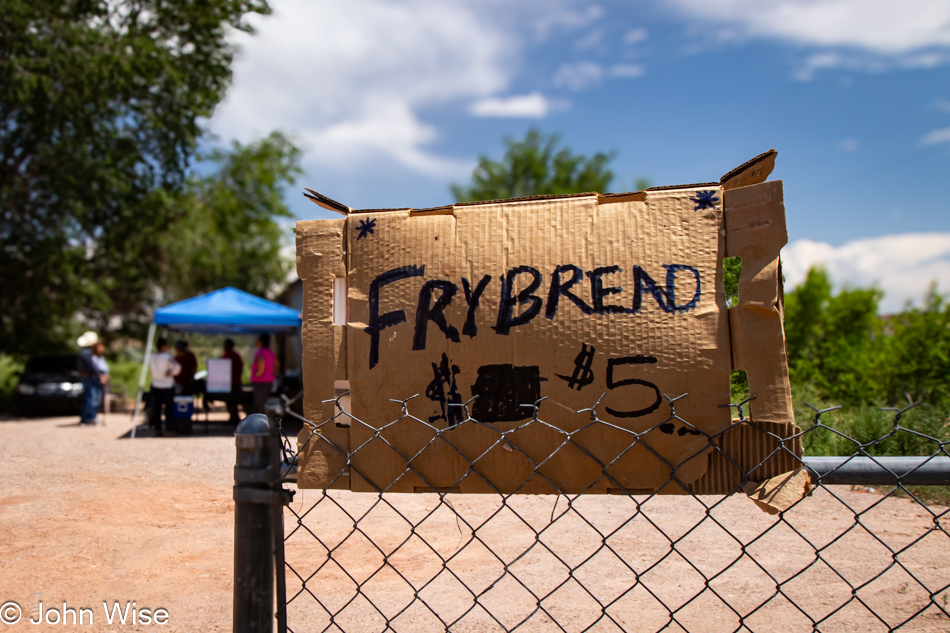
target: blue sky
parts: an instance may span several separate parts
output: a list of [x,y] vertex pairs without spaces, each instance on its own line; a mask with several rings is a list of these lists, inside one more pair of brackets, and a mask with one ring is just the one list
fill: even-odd
[[[255,20],[256,36],[234,36],[241,48],[232,89],[208,125],[222,139],[251,140],[276,128],[295,136],[305,149],[305,176],[298,182],[355,208],[441,205],[452,201],[448,183],[465,183],[479,154],[501,156],[504,136],[520,137],[531,126],[561,134],[565,145],[580,153],[615,150],[613,191],[631,190],[637,176],[659,185],[714,180],[739,163],[773,146],[780,152],[773,178],[784,180],[790,241],[783,254],[788,283],[794,286],[811,264],[823,263],[839,285],[879,285],[886,293],[884,310],[897,309],[907,299],[919,298],[931,279],[950,291],[950,199],[944,193],[950,169],[950,3],[946,0],[701,0],[575,2],[570,0],[408,0],[398,3],[376,0],[273,0],[274,15]],[[288,203],[301,220],[331,215],[289,190]]]

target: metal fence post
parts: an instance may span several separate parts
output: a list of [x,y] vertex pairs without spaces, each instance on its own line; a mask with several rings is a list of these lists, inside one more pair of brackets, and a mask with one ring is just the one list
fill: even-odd
[[235,528],[234,557],[233,633],[272,633],[274,621],[274,587],[275,581],[273,544],[274,540],[272,507],[274,493],[271,487],[271,439],[268,418],[262,414],[252,414],[245,418],[236,428],[236,464],[234,472]]
[[287,633],[287,614],[284,540],[285,536],[284,521],[284,506],[291,502],[294,492],[283,489],[283,462],[282,458],[283,444],[282,430],[281,426],[284,410],[282,402],[276,398],[269,398],[265,404],[265,411],[270,421],[270,453],[271,485],[276,497],[275,501],[272,505],[273,537],[277,609],[276,613],[277,633]]

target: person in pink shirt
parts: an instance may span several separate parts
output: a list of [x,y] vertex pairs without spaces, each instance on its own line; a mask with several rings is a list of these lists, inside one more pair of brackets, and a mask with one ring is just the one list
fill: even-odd
[[251,369],[251,383],[253,391],[253,413],[265,413],[264,405],[272,390],[278,368],[278,362],[274,353],[269,347],[270,341],[270,334],[260,334],[256,342],[257,351],[254,356]]

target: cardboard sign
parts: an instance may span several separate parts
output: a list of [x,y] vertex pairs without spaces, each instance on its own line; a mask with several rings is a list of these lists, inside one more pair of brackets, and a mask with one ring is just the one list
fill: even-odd
[[231,359],[223,358],[207,359],[207,367],[206,390],[209,393],[230,393],[232,389],[231,380],[232,376],[231,365]]
[[[442,208],[355,211],[313,192],[310,199],[346,214],[346,218],[297,224],[298,273],[303,283],[305,413],[320,422],[333,416],[334,381],[349,381],[353,426],[326,428],[302,450],[298,480],[301,487],[333,485],[359,491],[457,489],[463,492],[519,492],[683,491],[703,479],[711,460],[709,437],[731,427],[729,380],[732,369],[747,369],[759,420],[793,425],[782,327],[778,253],[786,238],[781,182],[763,183],[775,162],[773,150],[728,173],[720,182],[650,189],[628,194],[586,194],[461,204]],[[743,257],[739,306],[727,309],[723,288],[722,258]],[[389,400],[413,397],[410,418],[400,420],[401,408]],[[576,411],[596,406],[597,423]],[[670,399],[687,394],[675,403],[676,417],[671,417]],[[478,476],[466,476],[476,461]]]

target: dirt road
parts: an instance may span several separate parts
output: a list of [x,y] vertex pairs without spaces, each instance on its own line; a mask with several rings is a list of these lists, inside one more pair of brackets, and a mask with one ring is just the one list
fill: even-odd
[[[20,623],[5,630],[49,630],[27,624],[28,617],[36,617],[39,603],[62,610],[62,605],[93,608],[94,625],[74,630],[103,630],[230,631],[231,612],[233,508],[231,493],[234,452],[233,437],[203,437],[118,439],[130,428],[127,418],[112,414],[108,427],[78,428],[70,418],[0,423],[0,444],[4,449],[0,468],[0,601],[16,600],[24,614]],[[108,626],[102,601],[136,602],[136,608],[167,609],[169,623],[160,627]]]
[[[846,603],[820,630],[883,630],[923,609],[903,630],[949,631],[950,620],[933,605],[913,574],[928,587],[944,587],[950,585],[950,540],[927,510],[907,499],[881,499],[880,495],[835,488],[835,496],[821,490],[778,522],[743,498],[728,499],[710,510],[693,498],[655,498],[638,508],[633,500],[616,496],[581,498],[568,510],[565,498],[520,497],[501,509],[497,497],[450,498],[451,508],[434,495],[389,495],[382,504],[377,497],[331,492],[334,503],[317,491],[300,491],[293,505],[298,514],[319,503],[303,524],[333,549],[333,562],[327,565],[327,550],[308,532],[298,529],[287,542],[288,560],[308,581],[306,587],[335,611],[354,595],[354,585],[337,563],[360,582],[373,577],[336,621],[351,631],[383,630],[383,618],[365,599],[390,616],[411,605],[393,624],[401,631],[441,630],[442,625],[415,596],[406,579],[419,587],[434,578],[418,595],[451,622],[474,602],[461,583],[485,595],[479,598],[507,628],[532,612],[536,603],[526,588],[542,596],[567,579],[565,563],[578,569],[521,630],[551,630],[554,616],[569,630],[581,630],[604,613],[580,584],[604,602],[614,601],[594,630],[654,630],[671,619],[665,605],[681,606],[669,630],[735,630],[739,619],[728,605],[745,614],[774,593],[777,579],[784,591],[748,618],[747,627],[757,631],[811,631],[811,623]],[[230,426],[212,425],[218,436],[177,438],[126,438],[128,419],[113,415],[107,427],[81,428],[66,419],[0,422],[0,603],[16,601],[24,615],[17,626],[0,626],[0,631],[61,630],[29,624],[42,600],[45,609],[92,607],[95,624],[71,630],[230,631],[231,624],[233,509],[231,493],[234,444]],[[137,608],[168,610],[165,626],[107,624],[101,602],[134,601]],[[291,602],[290,623],[294,631],[323,631],[330,619],[307,592]],[[452,628],[458,631],[501,630],[482,608],[476,606]],[[697,568],[713,579],[698,599],[687,602],[705,583]],[[373,576],[387,554],[406,581],[387,566]],[[595,528],[610,536],[611,551],[603,550]],[[472,540],[470,530],[496,513],[478,533],[482,541]],[[291,596],[301,590],[301,581],[289,574]],[[641,584],[628,593],[635,577],[623,559],[640,575]],[[359,534],[342,509],[361,519]],[[897,551],[910,546],[895,562],[887,546]],[[511,575],[493,585],[506,564]],[[852,601],[852,586],[868,582]],[[820,558],[802,536],[822,548]],[[536,538],[553,514],[558,519]],[[861,525],[854,526],[854,510],[861,512]],[[290,516],[288,532],[297,526]],[[451,560],[444,570],[440,557]]]

